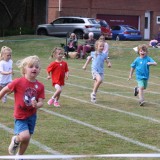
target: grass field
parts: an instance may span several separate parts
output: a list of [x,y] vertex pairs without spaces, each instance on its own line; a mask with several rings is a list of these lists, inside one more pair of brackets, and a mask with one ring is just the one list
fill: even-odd
[[[90,71],[90,64],[85,72],[82,67],[86,60],[68,59],[64,59],[68,62],[70,73],[70,75],[63,90],[60,100],[61,107],[59,108],[51,107],[47,105],[47,101],[52,95],[54,91],[50,81],[46,80],[46,67],[52,61],[49,60],[50,52],[55,46],[60,46],[59,43],[65,43],[65,39],[61,38],[28,36],[18,36],[16,37],[10,37],[2,38],[6,41],[0,43],[0,48],[4,45],[9,46],[13,51],[12,58],[14,62],[14,78],[21,76],[15,64],[17,60],[21,59],[29,55],[37,55],[41,58],[42,69],[37,79],[45,84],[46,96],[44,107],[38,111],[38,116],[37,125],[32,140],[26,153],[27,155],[48,154],[110,154],[139,153],[160,153],[160,94],[159,90],[160,86],[160,66],[151,67],[149,85],[145,93],[146,106],[142,107],[138,106],[138,98],[133,96],[133,89],[136,85],[135,76],[131,81],[127,81],[131,63],[137,55],[132,48],[143,43],[148,44],[148,41],[108,41],[110,48],[109,56],[112,63],[112,68],[105,68],[104,83],[101,85],[97,94],[97,103],[93,105],[90,101],[90,94],[92,90],[93,82]],[[13,133],[13,95],[11,94],[6,104],[0,103],[0,155],[8,155],[8,146]],[[149,51],[152,58],[159,64],[159,58],[160,50],[150,48]],[[110,159],[126,159],[124,158],[107,158]],[[129,160],[139,158],[126,158]],[[97,159],[95,158],[85,158],[88,159]]]

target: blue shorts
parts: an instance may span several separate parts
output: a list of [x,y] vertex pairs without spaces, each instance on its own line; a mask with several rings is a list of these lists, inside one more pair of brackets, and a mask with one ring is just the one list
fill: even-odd
[[16,119],[14,121],[14,134],[16,134],[16,135],[26,130],[28,130],[30,134],[33,134],[34,132],[35,125],[36,123],[37,115],[35,114],[31,116],[26,119],[22,120]]
[[143,88],[146,89],[148,85],[148,80],[141,79],[143,80],[137,80],[138,86],[139,88]]

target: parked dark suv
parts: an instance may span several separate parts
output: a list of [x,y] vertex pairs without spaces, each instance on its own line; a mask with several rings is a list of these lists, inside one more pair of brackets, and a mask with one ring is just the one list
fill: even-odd
[[80,38],[87,37],[89,32],[93,32],[95,37],[95,38],[99,38],[99,37],[101,34],[100,26],[97,22],[96,19],[92,18],[78,17],[59,17],[59,18],[55,20],[49,24],[44,24],[38,25],[37,29],[36,31],[38,35],[44,35],[61,36],[65,36],[69,33],[75,33],[79,39]]

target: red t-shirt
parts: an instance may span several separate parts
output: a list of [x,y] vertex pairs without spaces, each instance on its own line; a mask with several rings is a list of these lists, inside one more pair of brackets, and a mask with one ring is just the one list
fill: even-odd
[[31,102],[34,99],[38,101],[39,97],[40,98],[44,99],[45,97],[44,89],[44,85],[38,81],[32,82],[28,81],[25,77],[21,77],[14,80],[10,83],[9,82],[8,87],[13,93],[14,91],[14,97],[15,101],[14,108],[14,117],[17,119],[25,119],[36,113],[37,109],[32,107]]
[[51,71],[52,82],[53,87],[55,84],[60,84],[58,85],[62,86],[64,85],[65,73],[68,72],[68,64],[64,61],[60,61],[62,62],[54,62],[50,63],[50,64],[47,68],[47,72],[50,73]]

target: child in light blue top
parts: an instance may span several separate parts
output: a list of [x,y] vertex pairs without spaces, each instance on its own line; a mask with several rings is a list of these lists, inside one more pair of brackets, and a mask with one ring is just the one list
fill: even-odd
[[157,64],[152,58],[148,56],[148,48],[144,43],[143,45],[139,45],[138,48],[139,57],[138,57],[132,62],[131,67],[130,73],[129,75],[129,79],[131,79],[133,74],[134,70],[136,70],[136,78],[138,85],[138,87],[135,87],[134,91],[134,95],[137,96],[139,93],[139,102],[140,106],[143,106],[144,104],[144,89],[148,88],[147,87],[150,71],[149,69],[151,65],[157,65]]
[[93,79],[95,80],[94,84],[93,91],[90,96],[91,96],[91,102],[95,103],[96,101],[96,94],[99,87],[103,80],[104,74],[104,62],[106,62],[109,68],[110,66],[111,68],[111,64],[107,57],[107,54],[102,52],[104,48],[104,41],[100,40],[98,40],[97,42],[96,40],[95,47],[95,51],[90,53],[92,54],[89,56],[88,57],[86,62],[82,68],[85,70],[90,61],[92,60],[91,70],[92,72]]
[[103,74],[104,72],[104,62],[107,58],[107,54],[104,53],[96,54],[95,50],[94,52],[91,52],[92,63],[91,67],[92,73],[94,72],[98,72],[99,74]]

